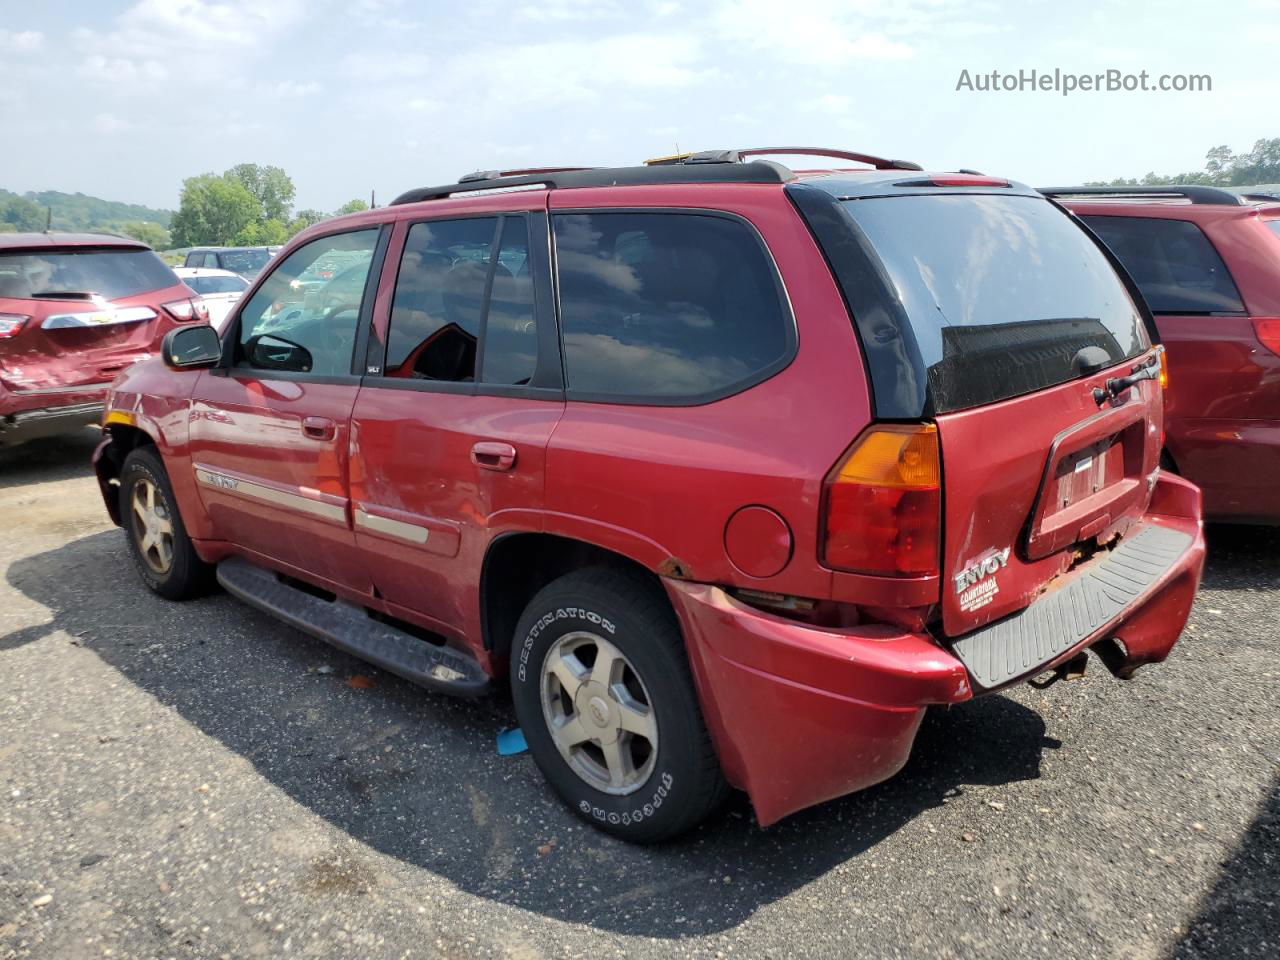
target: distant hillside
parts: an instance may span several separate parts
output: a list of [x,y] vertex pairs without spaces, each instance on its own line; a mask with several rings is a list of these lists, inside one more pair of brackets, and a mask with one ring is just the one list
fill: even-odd
[[168,229],[173,211],[150,208],[142,205],[106,200],[78,193],[67,193],[56,191],[29,192],[20,195],[0,188],[0,207],[4,207],[9,201],[24,199],[40,207],[42,215],[45,208],[52,208],[52,227],[56,230],[100,230],[117,228],[126,223],[154,223]]

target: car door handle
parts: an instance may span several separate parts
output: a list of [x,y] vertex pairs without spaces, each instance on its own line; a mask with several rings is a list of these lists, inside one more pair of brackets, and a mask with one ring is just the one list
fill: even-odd
[[302,432],[309,438],[319,440],[332,440],[336,435],[336,423],[329,418],[314,416],[303,417],[301,425]]
[[513,468],[516,460],[517,451],[510,443],[483,441],[477,443],[472,447],[471,456],[472,462],[481,468],[498,471],[507,471]]

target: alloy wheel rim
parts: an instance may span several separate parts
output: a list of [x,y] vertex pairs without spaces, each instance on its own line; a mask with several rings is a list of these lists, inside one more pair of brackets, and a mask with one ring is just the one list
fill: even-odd
[[173,530],[168,506],[163,495],[149,478],[143,477],[134,486],[131,504],[135,542],[140,555],[151,570],[158,575],[164,576],[173,564]]
[[575,774],[590,786],[605,793],[622,796],[640,789],[652,773],[658,753],[658,727],[651,699],[635,667],[615,645],[592,632],[578,631],[559,638],[548,651],[543,662],[541,692],[544,720],[558,751]]

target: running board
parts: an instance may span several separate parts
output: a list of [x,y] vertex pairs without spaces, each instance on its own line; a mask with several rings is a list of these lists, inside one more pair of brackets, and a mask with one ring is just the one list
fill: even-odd
[[489,678],[477,661],[452,648],[435,645],[370,617],[364,608],[339,600],[325,600],[282,581],[275,573],[238,557],[231,557],[217,564],[217,579],[227,592],[241,600],[300,630],[421,686],[460,696],[473,697],[488,692]]

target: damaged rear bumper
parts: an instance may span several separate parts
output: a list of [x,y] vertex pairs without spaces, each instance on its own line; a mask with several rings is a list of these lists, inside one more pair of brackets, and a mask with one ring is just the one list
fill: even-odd
[[104,409],[104,400],[98,399],[47,407],[38,407],[0,415],[0,447],[14,445],[35,439],[69,433],[88,425],[99,423]]
[[[749,794],[761,825],[767,825],[801,809],[886,780],[904,766],[927,705],[957,703],[1059,666],[1091,646],[1116,675],[1127,678],[1140,665],[1164,660],[1184,628],[1198,586],[1205,556],[1198,489],[1180,478],[1161,473],[1144,524],[1157,533],[1146,541],[1145,555],[1121,558],[1133,569],[1147,572],[1139,586],[1114,584],[1109,589],[1123,601],[1098,613],[1085,632],[1064,642],[1027,648],[1037,652],[995,674],[984,674],[961,637],[947,649],[928,636],[877,624],[843,629],[817,627],[785,619],[742,604],[717,587],[674,580],[664,581],[682,626],[704,714],[728,781]],[[1057,594],[1095,569],[1088,564],[1054,586]],[[1008,620],[1042,616],[1034,604]],[[1007,637],[1025,635],[1005,627]]]

